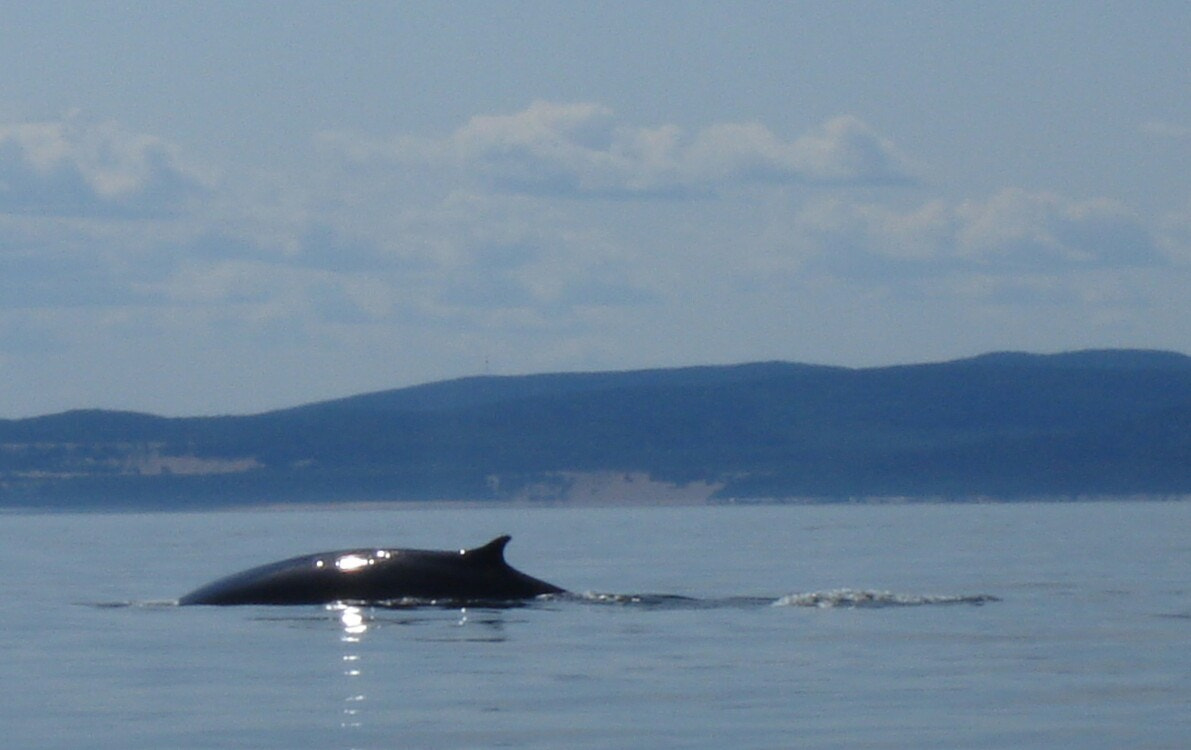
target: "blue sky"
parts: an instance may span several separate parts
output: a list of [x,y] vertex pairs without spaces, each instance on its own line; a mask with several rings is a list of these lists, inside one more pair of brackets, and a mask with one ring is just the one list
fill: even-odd
[[1184,2],[909,3],[523,2],[330,3],[293,2],[0,3],[0,416],[17,417],[81,407],[123,408],[166,414],[241,413],[464,375],[637,368],[776,359],[862,366],[955,358],[992,350],[1056,351],[1092,347],[1191,348],[1191,6]]

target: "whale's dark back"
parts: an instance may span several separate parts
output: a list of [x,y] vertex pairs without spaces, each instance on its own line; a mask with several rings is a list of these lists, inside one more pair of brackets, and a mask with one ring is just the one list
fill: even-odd
[[454,551],[373,548],[320,553],[293,558],[250,569],[213,582],[182,597],[179,604],[233,605],[246,604],[288,605],[329,603],[337,601],[384,602],[404,599],[462,601],[512,601],[553,593],[564,593],[563,589],[520,572],[508,565],[504,558],[504,549],[511,537],[505,535],[474,549]]

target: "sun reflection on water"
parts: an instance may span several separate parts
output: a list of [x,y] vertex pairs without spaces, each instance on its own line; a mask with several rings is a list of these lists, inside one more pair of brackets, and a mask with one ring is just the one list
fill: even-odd
[[341,640],[348,643],[355,643],[360,641],[360,637],[367,631],[368,625],[361,608],[354,606],[340,605],[340,620],[343,626],[343,635]]
[[346,729],[359,729],[363,725],[361,712],[367,697],[362,691],[359,681],[363,673],[362,657],[357,647],[360,643],[369,626],[367,617],[360,607],[341,604],[328,605],[329,610],[337,611],[342,629],[340,640],[346,647],[342,656],[343,674],[347,681],[347,695],[344,700],[340,725]]

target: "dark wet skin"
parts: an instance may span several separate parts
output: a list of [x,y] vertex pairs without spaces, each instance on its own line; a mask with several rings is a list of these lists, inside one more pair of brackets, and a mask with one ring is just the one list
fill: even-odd
[[369,603],[385,603],[403,600],[490,601],[511,601],[529,599],[545,594],[566,594],[564,589],[522,573],[508,565],[504,558],[504,549],[511,537],[505,535],[474,549],[453,551],[371,548],[320,553],[292,558],[254,568],[214,581],[179,598],[180,605],[284,605],[325,604],[339,601]]

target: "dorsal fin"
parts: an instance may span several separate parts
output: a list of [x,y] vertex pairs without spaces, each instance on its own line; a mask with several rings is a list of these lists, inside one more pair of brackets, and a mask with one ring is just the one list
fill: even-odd
[[463,551],[464,557],[477,564],[500,565],[505,563],[503,553],[505,547],[512,537],[508,535],[502,535],[482,546]]

